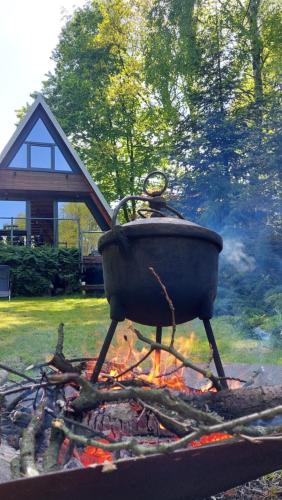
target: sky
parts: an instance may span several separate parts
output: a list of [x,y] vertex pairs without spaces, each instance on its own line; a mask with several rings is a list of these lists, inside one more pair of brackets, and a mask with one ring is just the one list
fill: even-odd
[[35,91],[40,91],[42,81],[45,74],[53,69],[54,65],[50,58],[52,51],[57,44],[61,29],[65,22],[65,16],[72,13],[75,8],[85,4],[87,0],[48,0],[48,2],[41,0],[0,0],[0,57],[1,67],[0,90],[0,152],[10,138],[14,131],[17,120],[15,110],[20,108],[28,102],[32,102],[29,95]]

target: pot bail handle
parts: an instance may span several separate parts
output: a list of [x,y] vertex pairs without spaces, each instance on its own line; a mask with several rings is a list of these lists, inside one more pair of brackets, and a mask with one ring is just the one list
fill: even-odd
[[118,204],[115,208],[113,212],[112,221],[112,228],[113,228],[120,225],[121,224],[117,223],[117,219],[118,213],[123,206],[127,204],[127,202],[133,200],[140,201],[144,201],[148,202],[149,200],[147,196],[137,196],[133,195],[135,196],[128,196],[123,198]]

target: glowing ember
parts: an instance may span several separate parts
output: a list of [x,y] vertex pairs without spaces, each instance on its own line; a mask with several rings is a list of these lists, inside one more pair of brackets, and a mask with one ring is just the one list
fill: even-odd
[[206,435],[202,436],[199,440],[191,442],[191,446],[195,448],[204,446],[205,445],[220,441],[227,440],[233,437],[232,435],[225,433],[217,432],[219,433],[213,433],[209,435]]
[[[105,462],[106,461],[112,461],[112,453],[92,446],[86,446],[83,451],[77,451],[77,449],[75,454],[80,461],[84,466],[88,466],[94,464],[101,464]],[[103,443],[107,443],[107,441],[100,438],[99,442]]]

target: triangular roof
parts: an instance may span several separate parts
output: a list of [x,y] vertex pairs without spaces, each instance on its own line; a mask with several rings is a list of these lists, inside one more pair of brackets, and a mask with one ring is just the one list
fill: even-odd
[[113,212],[85,166],[72,146],[60,125],[52,112],[41,94],[38,94],[36,98],[26,114],[20,122],[11,138],[0,155],[0,167],[8,166],[9,158],[11,159],[12,150],[15,155],[15,148],[17,149],[25,138],[38,118],[36,117],[39,111],[47,116],[59,140],[74,160],[76,165],[88,182],[108,216],[107,219],[110,220]]

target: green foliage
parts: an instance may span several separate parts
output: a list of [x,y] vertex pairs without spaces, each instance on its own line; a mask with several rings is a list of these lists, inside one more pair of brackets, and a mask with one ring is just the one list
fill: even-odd
[[77,250],[73,249],[58,249],[47,247],[36,248],[12,246],[0,245],[0,260],[1,264],[6,264],[11,267],[12,295],[37,296],[55,293],[59,290],[69,293],[79,289],[79,254]]
[[265,298],[265,302],[266,304],[271,306],[272,309],[277,313],[282,315],[282,292],[274,293],[274,290],[271,290],[267,295]]
[[144,1],[137,1],[130,3],[124,0],[108,0],[101,2],[96,1],[77,11],[67,23],[61,34],[59,43],[53,54],[56,67],[54,74],[50,74],[43,87],[43,93],[67,134],[71,136],[73,142],[108,201],[115,201],[129,194],[134,194],[139,191],[142,177],[157,165],[166,165],[167,161],[169,134],[169,127],[165,120],[162,109],[152,95],[149,88],[145,83],[145,60],[143,51],[146,29],[146,21],[142,14]]
[[278,68],[281,55],[278,45],[281,40],[281,4],[277,1],[267,2],[263,0],[228,0],[220,1],[206,0],[202,2],[171,0],[156,0],[150,14],[150,32],[147,56],[149,81],[159,93],[164,108],[169,113],[173,110],[176,145],[170,156],[182,167],[182,175],[175,181],[174,192],[178,193],[180,210],[190,219],[221,232],[225,243],[232,242],[224,252],[220,272],[220,284],[216,307],[217,314],[240,314],[244,317],[244,308],[258,309],[258,315],[273,314],[271,307],[264,299],[265,294],[281,284],[281,246],[282,236],[281,213],[281,122],[281,72]]

